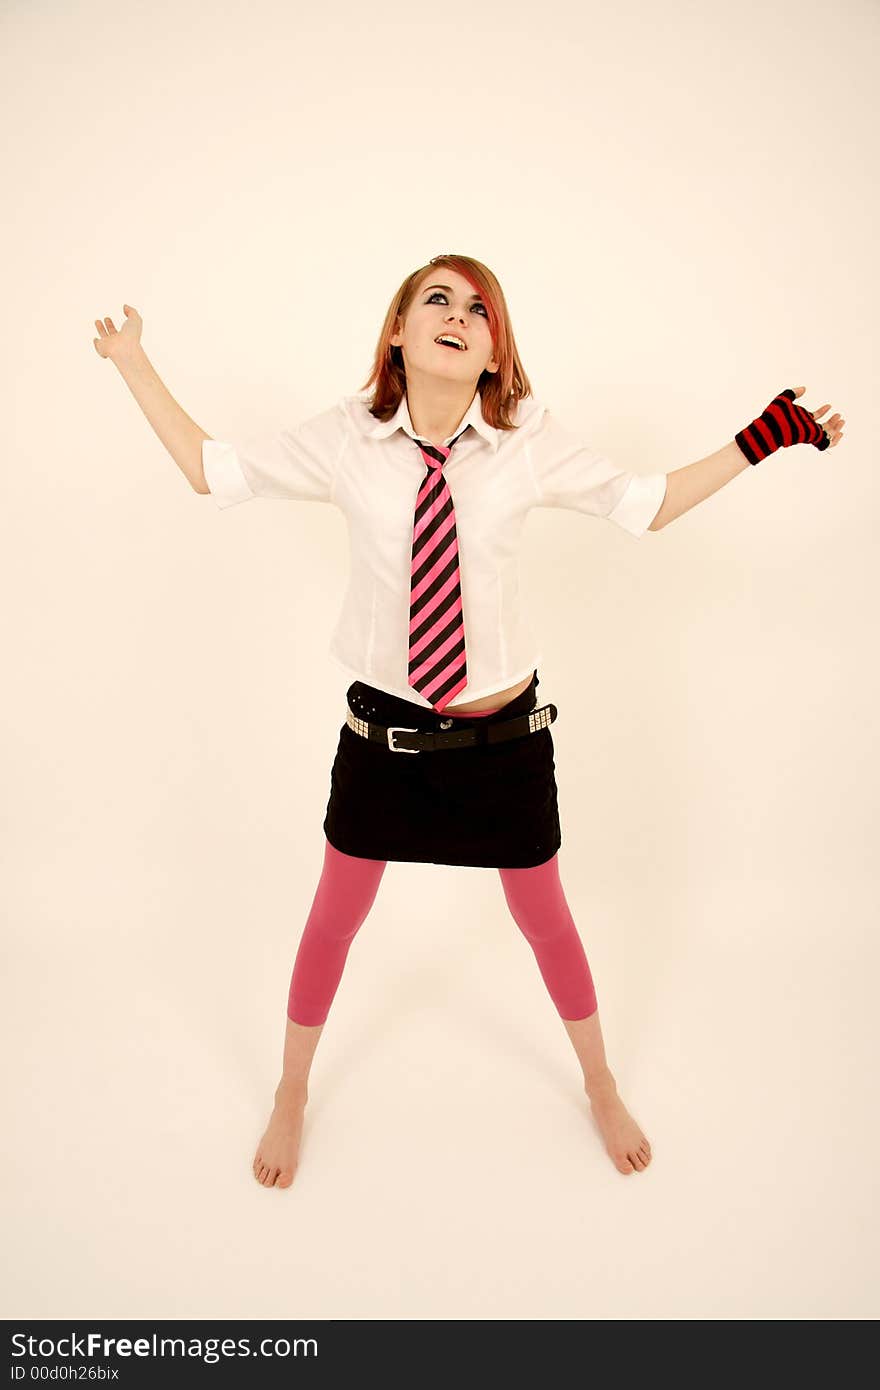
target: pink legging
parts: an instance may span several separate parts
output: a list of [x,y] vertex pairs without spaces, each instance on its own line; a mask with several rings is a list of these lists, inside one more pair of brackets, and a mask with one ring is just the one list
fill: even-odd
[[[326,839],[323,870],[297,952],[289,992],[287,1014],[292,1021],[311,1026],[324,1024],[340,981],[351,942],[373,904],[388,861],[360,858],[339,852]],[[548,861],[532,868],[498,868],[509,910],[532,948],[546,986],[561,1017],[570,1021],[585,1018],[597,1010],[596,992],[584,949],[566,901],[555,855]],[[451,717],[481,717],[497,712],[498,708]]]
[[[341,978],[351,942],[372,907],[388,861],[349,856],[336,849],[326,839],[323,869],[297,952],[288,996],[287,1017],[300,1024],[314,1026],[325,1022]],[[558,869],[557,854],[540,866],[497,869],[511,914],[532,948],[547,989],[562,1019],[583,1019],[597,1010],[595,989],[584,949],[564,895]]]

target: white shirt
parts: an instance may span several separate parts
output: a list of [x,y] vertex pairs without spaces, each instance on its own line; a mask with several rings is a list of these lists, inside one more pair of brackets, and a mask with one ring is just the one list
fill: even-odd
[[[202,459],[206,482],[220,509],[258,497],[330,503],[347,518],[350,547],[350,581],[329,647],[330,657],[357,679],[429,709],[433,704],[407,683],[411,556],[415,499],[427,472],[404,396],[394,417],[384,424],[368,412],[368,392],[342,397],[333,407],[274,435],[243,442],[202,441]],[[484,418],[479,390],[447,444],[469,423],[442,468],[454,500],[469,682],[456,698],[463,703],[512,687],[537,667],[543,654],[520,608],[518,555],[524,520],[532,507],[564,507],[612,521],[634,537],[641,537],[661,507],[666,492],[666,473],[636,474],[621,469],[563,427],[532,395],[517,402],[511,419],[522,428],[513,431],[495,430]]]

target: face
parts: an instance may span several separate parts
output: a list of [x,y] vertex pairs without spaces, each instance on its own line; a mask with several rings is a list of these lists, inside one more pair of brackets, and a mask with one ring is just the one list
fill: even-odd
[[[391,344],[402,348],[406,371],[475,385],[483,371],[497,372],[499,364],[493,357],[487,307],[468,281],[456,271],[444,266],[433,266],[425,274],[408,310],[404,324],[391,338]],[[435,339],[444,334],[452,335],[463,341],[465,349],[440,345]]]

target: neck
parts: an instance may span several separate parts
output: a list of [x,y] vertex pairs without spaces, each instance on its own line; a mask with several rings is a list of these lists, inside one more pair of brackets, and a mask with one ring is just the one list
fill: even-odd
[[411,380],[408,376],[406,390],[407,406],[412,424],[416,434],[438,446],[455,433],[475,397],[475,387],[473,383],[438,382],[434,380],[429,384],[418,379]]

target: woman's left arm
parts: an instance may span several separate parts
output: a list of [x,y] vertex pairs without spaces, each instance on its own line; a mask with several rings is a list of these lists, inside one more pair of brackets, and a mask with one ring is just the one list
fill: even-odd
[[821,425],[816,422],[831,408],[828,404],[813,412],[793,403],[806,389],[802,387],[788,388],[772,400],[765,411],[721,449],[703,459],[668,473],[665,499],[648,529],[657,531],[714,493],[749,466],[757,463],[779,448],[809,442],[821,450],[836,446],[842,436],[845,418],[836,413]]

